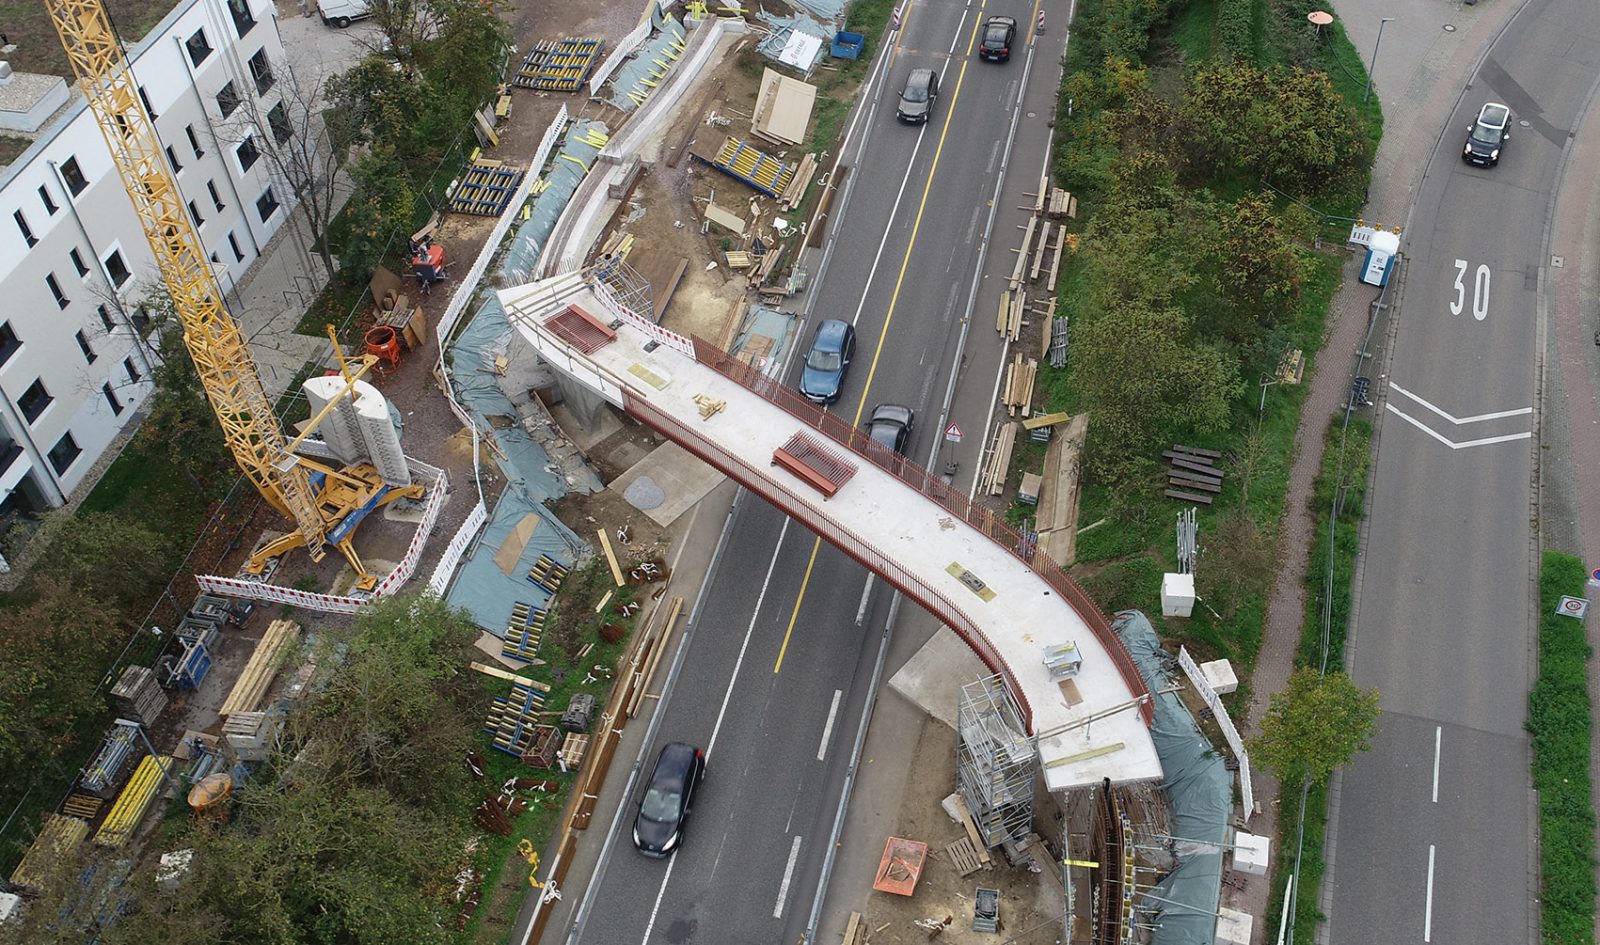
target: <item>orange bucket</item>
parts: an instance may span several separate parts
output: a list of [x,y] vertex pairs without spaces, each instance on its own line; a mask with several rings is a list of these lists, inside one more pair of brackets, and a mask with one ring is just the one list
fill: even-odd
[[396,332],[392,327],[384,326],[378,326],[369,330],[365,336],[367,352],[397,367],[399,359],[401,348],[399,339]]

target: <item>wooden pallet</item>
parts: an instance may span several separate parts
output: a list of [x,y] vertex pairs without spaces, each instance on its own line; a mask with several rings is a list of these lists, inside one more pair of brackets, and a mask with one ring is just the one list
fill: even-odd
[[258,708],[281,667],[280,655],[298,639],[301,629],[298,624],[288,620],[273,620],[263,638],[258,643],[250,659],[218,713],[221,717],[237,712],[253,711]]
[[951,865],[957,872],[959,876],[964,877],[982,868],[975,846],[970,838],[964,836],[945,847],[945,852]]

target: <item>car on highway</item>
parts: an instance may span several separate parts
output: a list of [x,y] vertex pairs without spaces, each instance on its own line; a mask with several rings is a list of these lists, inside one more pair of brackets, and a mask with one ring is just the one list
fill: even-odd
[[1502,146],[1509,137],[1510,112],[1508,106],[1490,101],[1482,106],[1473,124],[1469,127],[1463,155],[1464,162],[1487,167],[1496,165],[1500,157]]
[[829,319],[819,324],[810,350],[804,361],[799,388],[802,394],[812,401],[824,405],[833,403],[839,398],[844,377],[853,356],[855,344],[855,332],[853,326],[844,321]]
[[633,840],[637,849],[648,857],[665,858],[681,845],[687,820],[692,810],[695,793],[704,775],[705,763],[703,752],[694,746],[680,742],[672,742],[662,748],[648,782],[632,832]]
[[914,423],[914,413],[911,408],[902,405],[885,403],[875,407],[868,422],[866,431],[869,438],[880,445],[900,455],[905,454]]
[[930,118],[939,93],[939,73],[931,68],[912,69],[908,76],[899,100],[896,117],[902,122],[911,123],[926,123]]
[[982,37],[978,51],[980,58],[987,61],[1002,62],[1009,61],[1017,30],[1017,22],[1015,18],[1007,16],[991,16],[984,25]]

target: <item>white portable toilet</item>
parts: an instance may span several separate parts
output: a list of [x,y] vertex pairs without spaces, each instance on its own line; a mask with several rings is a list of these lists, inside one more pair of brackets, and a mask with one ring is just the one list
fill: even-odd
[[1398,252],[1400,241],[1399,235],[1388,231],[1380,230],[1374,232],[1368,245],[1360,279],[1363,283],[1380,287],[1386,284],[1391,274],[1393,262]]
[[1161,590],[1162,612],[1164,617],[1190,617],[1196,598],[1193,573],[1164,573],[1162,580]]

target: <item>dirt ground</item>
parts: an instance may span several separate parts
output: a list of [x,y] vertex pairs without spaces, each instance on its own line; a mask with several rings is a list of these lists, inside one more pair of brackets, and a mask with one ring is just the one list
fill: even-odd
[[[1049,867],[1050,856],[1044,855],[1045,869],[1038,874],[1007,864],[1003,853],[996,849],[992,866],[961,878],[944,849],[966,835],[963,828],[948,817],[940,802],[955,789],[956,734],[949,726],[930,716],[924,721],[904,791],[901,812],[893,835],[929,843],[929,856],[912,897],[873,891],[864,919],[869,945],[923,945],[931,940],[950,945],[993,945],[997,940],[1012,945],[1051,945],[1059,940],[1065,899],[1059,871]],[[972,931],[974,889],[980,886],[1000,889],[1000,935]],[[937,936],[913,923],[920,919],[934,919],[942,923],[949,921]]]

